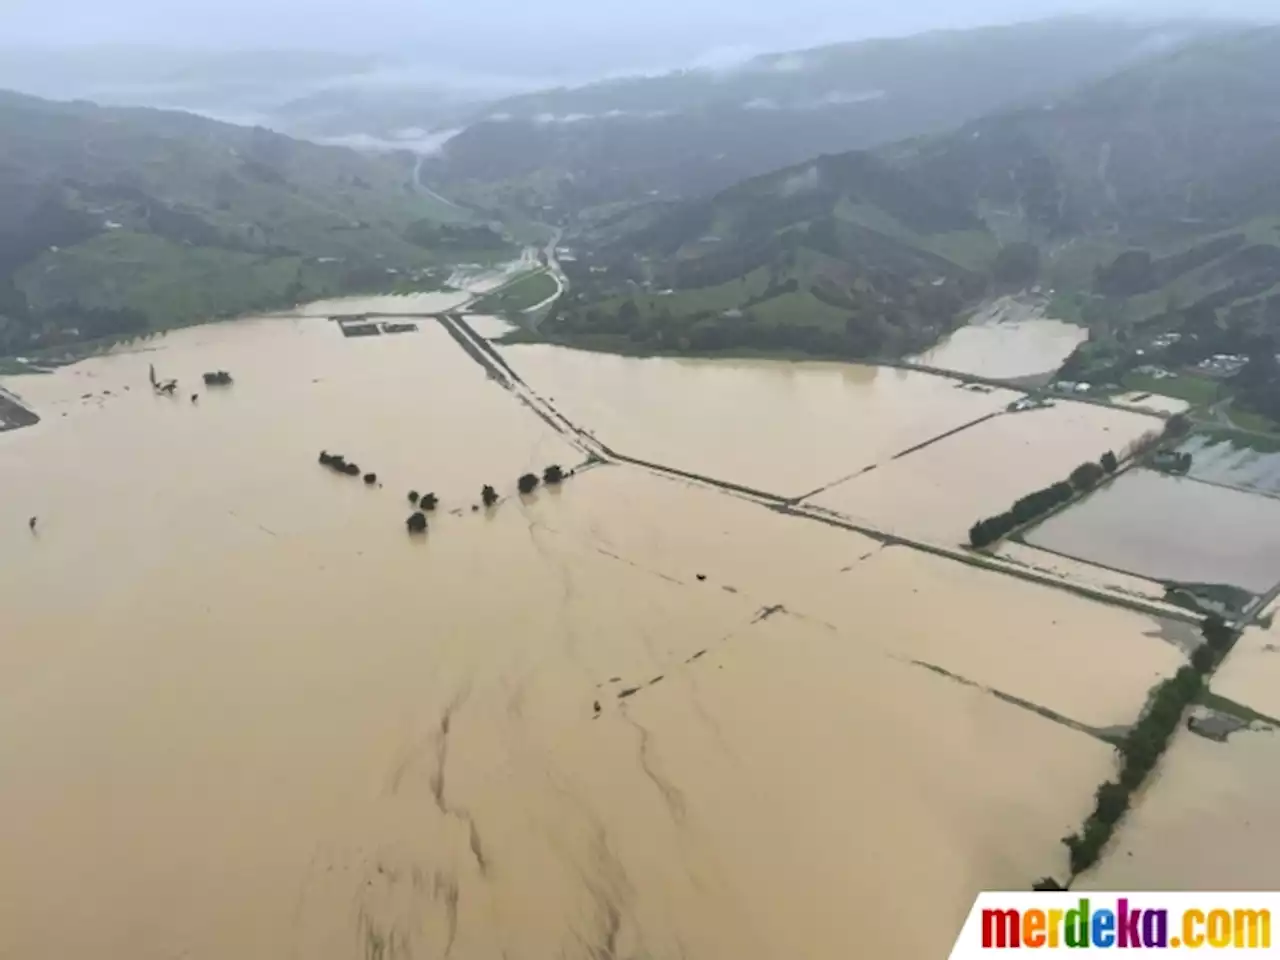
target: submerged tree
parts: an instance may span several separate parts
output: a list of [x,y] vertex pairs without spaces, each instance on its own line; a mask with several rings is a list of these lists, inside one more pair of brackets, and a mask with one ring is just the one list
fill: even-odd
[[1106,473],[1114,473],[1118,466],[1117,457],[1113,451],[1108,451],[1102,455],[1100,462],[1101,466]]
[[1073,487],[1082,492],[1090,491],[1104,475],[1104,468],[1097,463],[1087,462],[1079,465],[1070,475],[1070,481]]
[[376,473],[370,472],[363,475],[363,480],[366,485],[374,485],[377,481],[377,477]]
[[419,502],[420,497],[419,493],[415,490],[411,490],[408,494],[408,499],[410,503],[415,504]]
[[406,521],[406,527],[410,533],[424,533],[427,529],[427,518],[422,512],[418,511],[409,516]]
[[482,488],[481,499],[486,507],[491,506],[498,500],[498,496],[494,488],[490,485],[486,485]]
[[531,493],[537,486],[539,482],[538,477],[532,473],[526,473],[519,478],[518,483],[518,489],[520,493],[525,494]]
[[561,466],[556,463],[545,468],[543,475],[543,481],[548,484],[559,484],[564,478],[564,474]]
[[428,512],[434,511],[438,505],[438,498],[436,494],[430,492],[422,495],[419,501],[419,506],[421,510]]

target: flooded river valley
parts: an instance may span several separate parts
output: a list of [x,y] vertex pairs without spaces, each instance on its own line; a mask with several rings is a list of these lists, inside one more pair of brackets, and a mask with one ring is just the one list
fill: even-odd
[[[1115,759],[1103,736],[1134,721],[1150,688],[1182,664],[1188,627],[787,514],[713,488],[621,464],[586,464],[588,455],[496,382],[431,318],[412,333],[349,340],[321,315],[195,327],[48,374],[4,381],[42,415],[39,425],[0,435],[0,771],[0,955],[31,957],[495,958],[911,958],[944,955],[979,888],[1022,888],[1065,862],[1059,838],[1079,826]],[[1005,406],[1012,394],[972,392],[921,373],[823,365],[642,361],[528,347],[503,351],[526,382],[617,450],[794,496]],[[516,478],[552,464],[581,468],[562,485],[519,495]],[[440,497],[424,537],[405,532],[409,489]],[[371,486],[318,465],[319,451],[340,452],[379,479]],[[181,383],[176,398],[152,394],[149,366]],[[201,372],[231,371],[231,387],[204,389]],[[493,508],[477,507],[484,483],[502,497]]]

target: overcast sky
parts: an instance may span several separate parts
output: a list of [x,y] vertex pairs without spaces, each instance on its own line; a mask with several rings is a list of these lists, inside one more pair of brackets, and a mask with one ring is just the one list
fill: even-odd
[[928,29],[1025,20],[1073,12],[1127,13],[1141,16],[1180,15],[1274,19],[1280,16],[1280,0],[1077,0],[626,0],[454,0],[201,0],[0,0],[0,43],[149,43],[211,47],[294,47],[403,53],[440,58],[456,69],[464,59],[479,71],[570,75],[683,64],[732,55]]

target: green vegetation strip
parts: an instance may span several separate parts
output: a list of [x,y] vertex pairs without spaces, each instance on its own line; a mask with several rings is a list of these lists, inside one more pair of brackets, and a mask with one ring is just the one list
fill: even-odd
[[1123,378],[1122,385],[1131,390],[1145,392],[1184,400],[1194,406],[1207,406],[1219,399],[1221,385],[1219,381],[1204,376],[1184,374],[1159,378],[1143,374],[1129,373]]
[[470,308],[471,312],[494,314],[521,311],[537,305],[556,293],[558,287],[554,278],[546,270],[541,270],[513,282],[480,298]]
[[[1073,470],[1068,479],[1031,493],[1019,499],[1009,511],[978,521],[970,530],[970,545],[976,549],[984,548],[1000,540],[1019,528],[1039,519],[1068,503],[1077,495],[1091,492],[1102,479],[1115,473],[1119,465],[1118,459],[1113,451],[1106,451],[1097,463],[1090,461],[1081,464]],[[1163,434],[1157,438],[1153,433],[1149,444],[1132,449],[1132,457],[1135,461],[1156,448],[1162,441],[1184,437],[1190,429],[1190,422],[1184,415],[1175,415],[1165,422]]]
[[1041,517],[1056,508],[1072,500],[1078,492],[1083,493],[1092,490],[1100,480],[1117,470],[1118,462],[1114,452],[1107,451],[1098,463],[1090,462],[1083,463],[1073,470],[1069,479],[1031,493],[1017,500],[1010,510],[975,523],[970,531],[970,544],[975,548],[982,548],[998,541],[1016,529]]
[[[1167,747],[1187,707],[1205,696],[1205,684],[1235,641],[1237,634],[1220,618],[1211,615],[1203,622],[1202,631],[1205,642],[1194,651],[1190,663],[1156,687],[1147,710],[1119,744],[1121,767],[1118,780],[1102,783],[1095,795],[1095,807],[1079,831],[1062,839],[1069,852],[1071,881],[1096,863],[1130,805],[1132,796],[1142,785]],[[1062,889],[1055,879],[1047,877],[1036,882],[1034,890]]]

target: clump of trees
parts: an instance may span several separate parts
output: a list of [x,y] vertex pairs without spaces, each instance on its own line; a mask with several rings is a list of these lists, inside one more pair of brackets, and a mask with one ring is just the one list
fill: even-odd
[[518,489],[521,494],[529,494],[539,485],[539,479],[536,474],[530,473],[526,473],[519,478],[517,483]]
[[427,528],[427,519],[424,513],[420,511],[416,511],[407,518],[406,523],[407,530],[412,534],[417,534],[426,532]]
[[486,507],[492,506],[498,499],[498,495],[495,489],[490,485],[486,485],[482,487],[481,500]]
[[320,464],[327,466],[336,472],[351,476],[360,475],[359,465],[346,461],[344,456],[340,454],[330,454],[325,451],[321,451],[318,460]]
[[1068,501],[1074,496],[1075,489],[1070,482],[1061,481],[1049,487],[1038,490],[1019,499],[1010,510],[975,523],[970,531],[970,544],[976,548],[981,548],[997,541],[1018,527],[1027,523]]
[[564,478],[564,473],[560,465],[553,464],[546,467],[543,474],[543,482],[550,485],[560,484]]
[[1211,675],[1238,635],[1221,617],[1210,615],[1202,624],[1203,643],[1192,656],[1190,665],[1182,667],[1176,674],[1158,686],[1146,712],[1118,745],[1121,767],[1118,779],[1101,785],[1095,795],[1095,807],[1081,830],[1062,839],[1069,853],[1072,874],[1077,875],[1095,864],[1119,821],[1128,809],[1131,797],[1154,768],[1177,728],[1186,709],[1202,691],[1207,677]]
[[207,372],[203,374],[203,379],[206,386],[221,386],[230,385],[233,381],[232,377],[228,371],[219,370],[215,372]]
[[1073,488],[1082,492],[1092,490],[1107,472],[1100,463],[1086,462],[1076,467],[1070,475],[1070,482]]
[[1118,460],[1113,451],[1106,451],[1098,462],[1085,462],[1074,468],[1068,479],[1031,493],[1019,499],[1008,511],[979,521],[972,526],[969,534],[970,546],[980,549],[998,541],[1014,530],[1040,517],[1067,502],[1078,493],[1090,492],[1105,476],[1113,474],[1118,467]]
[[1192,426],[1192,422],[1186,414],[1180,413],[1167,418],[1163,431],[1164,438],[1174,439],[1184,437],[1190,432]]

